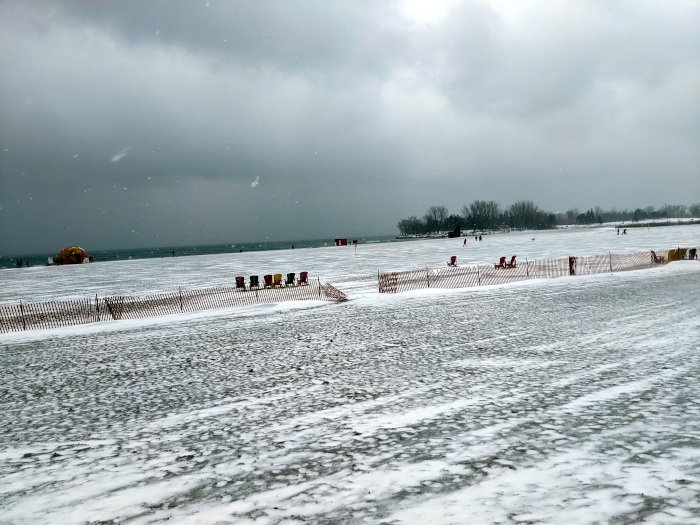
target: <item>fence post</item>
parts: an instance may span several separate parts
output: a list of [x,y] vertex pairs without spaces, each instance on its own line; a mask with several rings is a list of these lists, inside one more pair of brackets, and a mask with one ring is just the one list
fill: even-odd
[[611,252],[609,252],[609,260],[610,272],[613,273],[612,260]]
[[477,271],[478,281],[478,285],[481,286],[481,282],[480,269],[479,265],[477,265]]
[[23,305],[21,300],[20,303],[20,311],[22,320],[22,324],[23,330],[26,330],[26,322],[24,314],[24,310]]
[[96,293],[95,300],[95,315],[96,317],[95,322],[99,322],[100,320],[99,304],[99,300],[97,295]]
[[529,277],[529,262],[526,256],[526,277],[530,278]]
[[428,268],[426,268],[426,276],[427,286],[429,289],[430,285],[429,275],[430,269]]
[[179,296],[180,308],[181,312],[183,312],[183,303],[181,287],[178,288],[179,292]]

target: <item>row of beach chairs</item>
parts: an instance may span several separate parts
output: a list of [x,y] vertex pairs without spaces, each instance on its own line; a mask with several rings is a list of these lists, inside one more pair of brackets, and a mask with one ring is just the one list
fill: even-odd
[[697,248],[679,248],[675,249],[668,250],[668,257],[656,254],[654,250],[650,250],[651,256],[651,263],[656,264],[687,259],[690,260],[697,260]]
[[[288,273],[285,280],[283,281],[283,274],[268,274],[263,276],[262,288],[273,288],[291,286],[297,286],[308,285],[308,272],[302,271],[299,275],[299,279],[295,279],[296,273],[294,272]],[[235,277],[236,289],[241,290],[252,290],[261,288],[258,275],[251,275],[249,278],[249,283],[247,288],[245,282],[245,277],[241,276]]]
[[512,255],[510,262],[506,262],[506,257],[504,256],[500,257],[499,261],[500,262],[494,265],[495,268],[515,268],[516,266],[516,255]]
[[[496,268],[516,268],[516,255],[512,255],[510,262],[506,262],[506,257],[504,256],[500,257],[499,262],[493,266]],[[449,261],[447,263],[448,266],[457,266],[457,256],[451,256]]]

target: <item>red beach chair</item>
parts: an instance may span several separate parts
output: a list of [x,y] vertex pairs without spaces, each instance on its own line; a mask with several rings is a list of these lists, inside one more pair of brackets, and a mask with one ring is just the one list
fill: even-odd
[[236,288],[237,289],[241,289],[245,290],[245,278],[242,276],[237,276],[236,278],[235,276]]
[[297,282],[298,285],[308,285],[308,272],[304,271],[302,271]]
[[664,263],[665,261],[665,257],[663,256],[657,256],[656,252],[652,250],[651,251],[651,263],[654,264]]
[[508,268],[515,268],[516,266],[516,257],[517,256],[513,255],[509,263],[506,263],[505,267]]
[[272,283],[273,276],[270,274],[266,274],[268,275],[264,275],[264,288],[271,288],[273,285],[273,281]]
[[450,259],[447,264],[449,266],[456,266],[457,264],[457,256],[451,256]]
[[503,256],[499,258],[499,263],[494,265],[495,268],[506,268],[506,258],[507,257]]

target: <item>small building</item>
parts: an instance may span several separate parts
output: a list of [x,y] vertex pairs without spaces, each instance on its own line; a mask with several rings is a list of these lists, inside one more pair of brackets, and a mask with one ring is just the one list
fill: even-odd
[[347,238],[335,238],[335,246],[347,246],[348,242]]
[[505,224],[501,224],[500,226],[499,224],[499,231],[504,233],[508,233],[510,232],[510,228],[509,225]]

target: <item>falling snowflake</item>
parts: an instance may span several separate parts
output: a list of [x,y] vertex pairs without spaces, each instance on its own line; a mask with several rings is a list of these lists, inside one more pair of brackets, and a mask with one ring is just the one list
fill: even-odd
[[128,152],[131,148],[131,146],[127,146],[129,147],[124,148],[115,154],[111,157],[110,162],[118,162],[122,160],[123,158],[127,156]]

